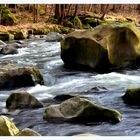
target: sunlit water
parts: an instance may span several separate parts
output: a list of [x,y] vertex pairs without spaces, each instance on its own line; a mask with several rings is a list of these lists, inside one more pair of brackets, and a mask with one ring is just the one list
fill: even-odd
[[[68,94],[70,93],[75,94],[79,94],[98,104],[102,105],[116,109],[122,113],[123,118],[121,122],[117,124],[111,124],[107,122],[83,125],[65,123],[57,124],[53,123],[49,123],[43,119],[43,113],[45,108],[36,109],[24,110],[17,115],[9,115],[20,129],[27,127],[31,128],[36,131],[43,135],[56,136],[63,136],[72,135],[80,133],[93,133],[99,135],[120,135],[118,136],[127,135],[140,135],[140,107],[129,106],[124,103],[121,97],[125,92],[126,89],[130,87],[140,87],[140,70],[127,70],[120,72],[113,72],[105,74],[100,74],[93,72],[88,72],[76,71],[68,70],[63,67],[63,63],[60,57],[60,42],[48,43],[43,40],[38,40],[34,41],[29,41],[27,47],[18,50],[19,54],[14,55],[10,55],[0,56],[0,67],[10,62],[15,64],[19,66],[34,66],[38,67],[43,74],[45,85],[37,85],[34,87],[22,88],[14,90],[9,91],[9,90],[0,91],[0,107],[2,111],[5,107],[5,102],[10,93],[14,91],[21,91],[25,90],[33,95],[43,102],[47,103],[48,99],[53,99],[56,95],[63,94]],[[95,87],[100,89],[96,91]]]

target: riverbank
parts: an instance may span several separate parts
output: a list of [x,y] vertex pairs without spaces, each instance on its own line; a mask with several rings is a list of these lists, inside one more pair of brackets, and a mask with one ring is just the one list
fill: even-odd
[[[119,23],[126,22],[134,22],[137,24],[139,23],[138,19],[136,15],[130,15],[128,16],[119,14],[117,15],[113,13],[112,14],[108,14],[103,18],[105,19],[100,19],[101,15],[92,13],[90,12],[83,16],[77,16],[73,17],[71,16],[65,17],[64,22],[63,20],[63,25],[58,24],[58,21],[52,17],[47,17],[49,16],[44,17],[44,21],[40,15],[39,22],[37,23],[33,23],[33,21],[28,18],[20,15],[20,20],[15,24],[11,26],[8,26],[0,25],[0,40],[4,41],[19,40],[23,39],[30,38],[31,35],[46,35],[50,32],[56,32],[64,34],[66,34],[72,31],[72,29],[88,29],[93,28],[98,25],[103,24],[115,22],[121,22]],[[19,14],[18,16],[16,14],[16,18],[17,17],[19,18]]]
[[19,24],[14,26],[4,26],[0,25],[0,40],[5,41],[17,40],[26,39],[30,37],[32,35],[46,35],[50,32],[56,32],[61,33],[61,30],[62,26],[54,24],[38,23],[29,23],[27,24],[22,24],[24,25]]

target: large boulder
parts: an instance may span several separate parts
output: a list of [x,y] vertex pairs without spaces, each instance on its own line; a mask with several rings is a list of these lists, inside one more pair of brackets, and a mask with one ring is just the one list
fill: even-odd
[[46,37],[46,42],[58,42],[62,40],[63,39],[63,35],[60,34],[56,32],[49,32]]
[[125,103],[132,105],[139,105],[140,107],[140,88],[130,88],[126,90],[126,92],[122,97]]
[[0,71],[0,89],[9,88],[15,88],[22,87],[33,86],[37,84],[44,84],[43,80],[43,76],[42,75],[38,69],[33,67],[18,67],[9,65],[7,66],[6,66],[0,69],[1,73]]
[[140,52],[140,32],[137,28],[134,23],[114,23],[112,24],[100,25],[91,30],[77,31],[71,33],[66,36],[65,35],[65,39],[61,41],[61,57],[65,64],[67,66],[71,68],[91,68],[98,71],[107,71],[105,70],[124,68],[130,66],[135,66],[139,64]]
[[84,123],[100,121],[110,121],[114,123],[116,123],[120,121],[121,119],[121,114],[117,111],[113,109],[111,109],[101,106],[95,104],[85,99],[81,98],[77,96],[69,99],[65,101],[60,104],[54,105],[50,105],[50,106],[46,108],[43,118],[47,120],[48,121],[52,121],[56,122],[61,121],[68,121],[76,123]]
[[26,128],[24,129],[17,134],[16,136],[42,136],[40,134],[35,131],[31,130],[33,129]]
[[13,136],[19,133],[19,130],[15,125],[8,117],[4,116],[1,115],[0,118],[0,136]]
[[22,92],[20,93],[12,93],[8,98],[6,101],[6,107],[9,109],[16,109],[31,108],[38,108],[43,107],[43,103],[42,103],[36,98],[32,95],[26,92]]

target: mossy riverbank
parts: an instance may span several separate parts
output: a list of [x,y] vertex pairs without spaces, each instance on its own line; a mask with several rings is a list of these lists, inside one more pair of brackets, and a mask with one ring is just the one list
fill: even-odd
[[5,41],[17,40],[26,39],[30,37],[32,35],[46,35],[50,32],[57,32],[62,34],[66,34],[71,32],[72,31],[76,29],[90,29],[95,27],[98,25],[112,23],[117,22],[121,23],[126,22],[135,22],[135,20],[126,18],[120,19],[104,19],[102,20],[97,17],[89,17],[85,16],[79,17],[81,16],[74,16],[76,17],[69,16],[71,17],[66,17],[64,20],[63,25],[59,25],[56,20],[57,19],[52,18],[48,23],[43,22],[35,23],[21,23],[10,26],[6,26],[0,25],[0,40]]

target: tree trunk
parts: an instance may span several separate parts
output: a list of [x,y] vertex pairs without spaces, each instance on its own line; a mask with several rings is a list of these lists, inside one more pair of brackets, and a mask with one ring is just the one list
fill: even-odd
[[36,23],[38,22],[38,4],[34,4],[34,11],[33,16],[34,18],[33,22]]
[[71,10],[72,4],[69,4],[68,10],[66,16],[68,16]]
[[92,4],[90,4],[89,7],[89,12],[92,11]]
[[61,10],[60,9],[61,5],[60,4],[56,4],[55,7],[55,14],[54,16],[57,20],[61,15]]
[[62,24],[63,24],[63,22],[65,15],[65,5],[63,3],[61,6],[61,14],[59,23]]
[[106,5],[101,5],[101,12],[103,12],[103,15],[99,18],[102,20],[104,20],[104,18],[108,10],[109,4],[104,4]]
[[47,11],[48,5],[46,3],[45,8],[45,13],[47,13]]
[[55,13],[54,17],[59,20],[57,21],[61,24],[63,24],[63,22],[65,15],[65,4],[56,4],[55,7]]
[[78,9],[78,4],[76,4],[75,7],[74,15],[73,16],[75,17],[77,13]]

